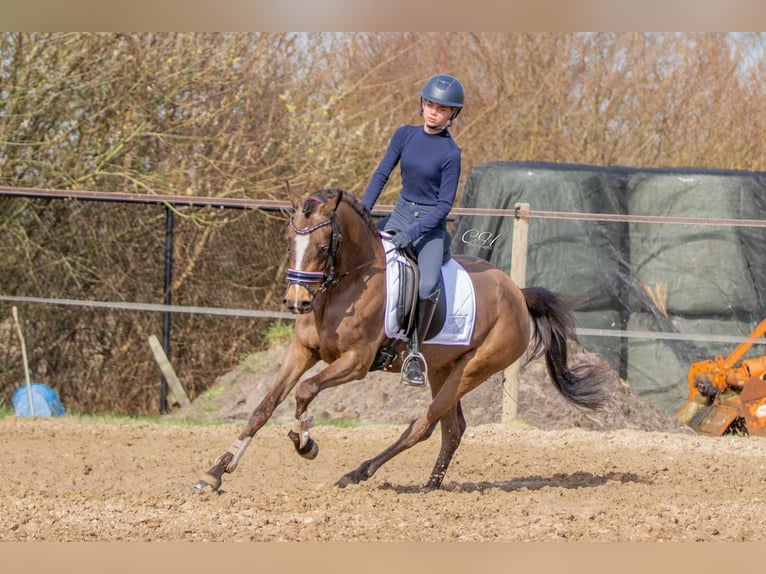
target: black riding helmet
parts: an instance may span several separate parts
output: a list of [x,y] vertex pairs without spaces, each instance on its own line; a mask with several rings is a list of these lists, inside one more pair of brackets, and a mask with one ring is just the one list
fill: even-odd
[[422,100],[425,99],[442,105],[457,108],[451,119],[455,119],[458,115],[463,107],[464,97],[464,90],[460,81],[453,76],[446,74],[438,74],[433,76],[428,80],[419,94],[421,98],[421,113],[422,111]]

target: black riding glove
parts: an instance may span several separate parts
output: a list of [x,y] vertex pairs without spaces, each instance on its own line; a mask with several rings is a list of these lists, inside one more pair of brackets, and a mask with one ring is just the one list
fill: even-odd
[[399,232],[393,237],[392,242],[396,247],[401,249],[405,248],[410,245],[412,241],[408,234],[402,231],[403,232]]

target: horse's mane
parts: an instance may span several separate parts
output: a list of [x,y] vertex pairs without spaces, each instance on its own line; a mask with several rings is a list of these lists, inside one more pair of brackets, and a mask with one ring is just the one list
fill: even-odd
[[[341,201],[351,207],[359,216],[368,228],[373,237],[379,236],[379,231],[375,224],[369,211],[352,193],[336,188],[326,188],[318,191],[310,196],[325,202],[341,193]],[[312,201],[305,201],[303,207],[303,212],[308,215],[316,207],[316,203]]]

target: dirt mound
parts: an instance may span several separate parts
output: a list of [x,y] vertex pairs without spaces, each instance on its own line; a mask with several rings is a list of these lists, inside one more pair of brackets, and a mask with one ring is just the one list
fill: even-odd
[[[614,372],[608,382],[609,400],[599,411],[591,412],[571,405],[558,392],[547,374],[544,362],[538,359],[523,366],[520,373],[518,419],[540,429],[559,429],[577,427],[592,430],[634,429],[645,430],[681,431],[686,429],[656,405],[640,397]],[[362,380],[326,390],[319,394],[309,408],[316,421],[348,421],[360,423],[406,424],[423,412],[431,400],[428,390],[400,385],[398,374],[374,372]],[[270,387],[284,355],[284,346],[251,355],[239,368],[219,378],[212,388],[195,400],[190,407],[173,412],[172,416],[210,420],[238,420],[247,419]],[[463,398],[462,404],[469,426],[502,422],[503,391],[503,374],[497,374]],[[291,397],[278,407],[271,420],[287,424],[293,420],[294,402]],[[569,353],[573,364],[600,361],[599,357],[575,347]],[[320,363],[308,372],[312,374],[327,366]]]

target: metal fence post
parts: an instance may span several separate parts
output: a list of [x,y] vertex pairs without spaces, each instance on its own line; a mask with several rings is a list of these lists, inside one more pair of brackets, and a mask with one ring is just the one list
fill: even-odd
[[[171,289],[172,283],[173,253],[173,242],[174,220],[173,206],[169,204],[166,207],[165,265],[164,280],[164,305],[171,305],[172,297]],[[170,333],[171,325],[170,321],[171,315],[170,311],[165,310],[163,314],[163,349],[166,356],[170,358]],[[161,414],[166,414],[167,410],[168,382],[164,374],[161,381],[160,410]]]

